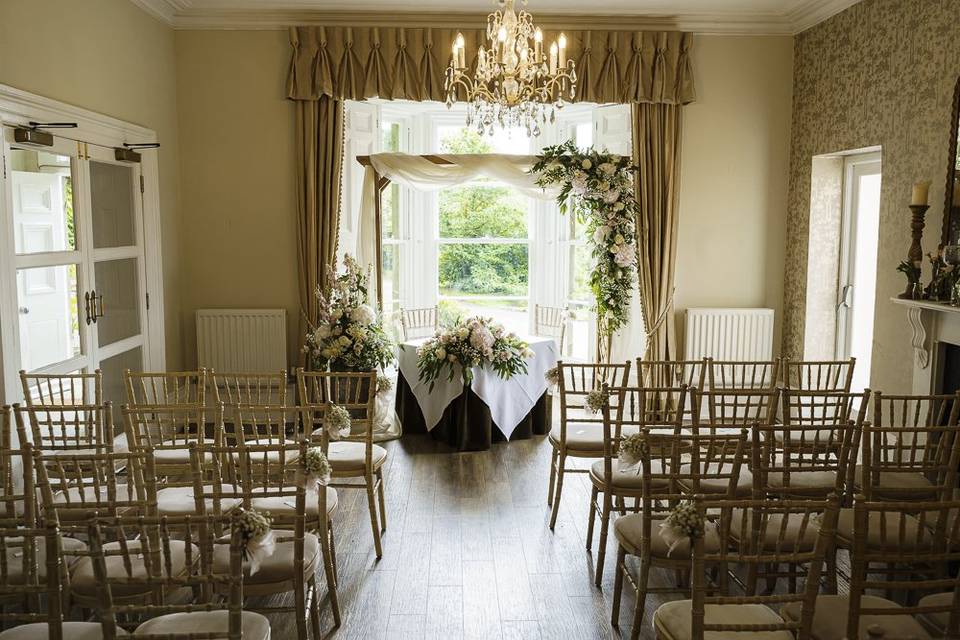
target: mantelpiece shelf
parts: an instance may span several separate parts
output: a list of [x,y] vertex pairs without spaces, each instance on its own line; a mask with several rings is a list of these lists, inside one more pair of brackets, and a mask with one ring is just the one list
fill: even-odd
[[948,303],[925,300],[919,300],[903,299],[895,297],[889,299],[896,304],[914,308],[949,313],[960,313],[960,307],[956,307],[952,306]]

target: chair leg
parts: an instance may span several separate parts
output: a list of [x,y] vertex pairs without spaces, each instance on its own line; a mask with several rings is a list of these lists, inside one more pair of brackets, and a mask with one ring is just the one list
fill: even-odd
[[376,500],[374,492],[372,477],[367,477],[366,489],[371,525],[374,541],[376,556],[378,560],[382,558],[382,548],[380,532],[380,528],[378,522]]
[[595,586],[601,588],[606,549],[610,516],[612,509],[612,497],[608,491],[604,491],[603,496],[603,502],[601,514],[599,543],[597,559],[597,565],[595,573]]
[[[335,552],[332,539],[332,529],[329,536],[320,535],[322,556],[326,581],[335,627],[339,627],[341,623],[341,615],[338,594]],[[315,601],[320,597],[315,587],[315,589]]]
[[592,489],[589,510],[588,527],[586,541],[586,548],[589,552],[592,548],[592,544],[595,520],[597,509],[596,505],[598,497],[598,490],[596,486],[593,486]]
[[554,489],[557,473],[557,468],[558,450],[556,447],[552,447],[551,456],[551,460],[549,481],[547,502],[548,506],[553,506],[554,494]]
[[310,615],[311,635],[314,640],[321,640],[320,610],[319,609],[319,594],[316,582],[317,582],[315,573],[311,580],[310,593],[311,591],[309,617]]
[[294,608],[296,619],[297,636],[299,640],[307,640],[307,613],[306,590],[307,584],[302,580],[294,580]]
[[379,468],[376,473],[376,477],[379,485],[378,488],[378,497],[380,516],[380,529],[382,533],[386,533],[387,523],[386,525],[385,495],[384,478],[382,468]]
[[621,603],[625,566],[626,551],[622,545],[618,545],[618,554],[617,558],[614,588],[611,617],[611,623],[614,628],[619,628],[620,607]]
[[566,461],[566,456],[561,453],[558,457],[557,475],[556,482],[556,489],[553,498],[554,499],[549,527],[552,532],[554,530],[559,508],[562,492],[564,476],[564,472]]
[[637,594],[633,621],[631,629],[631,638],[635,640],[639,637],[645,610],[646,599],[650,567],[650,563],[649,558],[645,559],[641,557],[637,578]]
[[331,560],[333,571],[334,584],[337,585],[339,580],[338,575],[338,568],[335,544],[335,538],[332,526],[332,522],[328,521],[328,539],[330,550]]

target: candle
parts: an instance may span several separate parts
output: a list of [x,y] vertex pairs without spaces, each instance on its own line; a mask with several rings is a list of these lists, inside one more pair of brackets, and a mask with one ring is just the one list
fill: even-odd
[[566,65],[566,51],[567,41],[565,36],[562,32],[559,37],[559,67],[564,68]]
[[542,31],[539,27],[535,29],[534,38],[535,47],[534,51],[535,55],[535,59],[538,61],[542,60],[542,53],[543,35]]
[[465,68],[465,42],[464,37],[462,33],[458,33],[456,38],[455,47],[457,51],[457,63],[460,69]]
[[551,75],[555,75],[557,70],[558,46],[556,42],[551,44],[550,51],[550,56],[549,69]]
[[505,27],[501,26],[498,31],[497,38],[500,45],[500,58],[502,63],[507,63],[507,48],[506,44],[507,36],[507,32]]
[[931,182],[929,180],[915,183],[912,189],[911,205],[927,205],[929,201],[929,189]]

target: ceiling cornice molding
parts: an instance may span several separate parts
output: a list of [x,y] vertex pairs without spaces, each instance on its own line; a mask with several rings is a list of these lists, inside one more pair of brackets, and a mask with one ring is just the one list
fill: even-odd
[[[469,24],[484,24],[487,14],[480,12],[395,12],[384,18],[383,12],[359,11],[316,10],[305,8],[279,9],[235,9],[194,7],[194,0],[130,0],[146,11],[163,20],[177,30],[276,30],[298,25],[419,27],[454,28]],[[711,13],[681,12],[671,15],[583,15],[537,12],[537,23],[546,28],[666,30],[679,30],[708,35],[794,35],[842,11],[861,0],[810,0],[790,13],[764,12],[721,12]]]

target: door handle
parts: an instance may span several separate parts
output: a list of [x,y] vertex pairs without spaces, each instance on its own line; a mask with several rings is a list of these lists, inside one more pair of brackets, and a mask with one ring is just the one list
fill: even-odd
[[29,314],[30,311],[29,308],[21,306],[18,310],[20,314],[24,315]]
[[90,325],[93,320],[91,317],[90,297],[91,298],[90,292],[85,292],[84,295],[85,324]]
[[101,294],[96,296],[95,296],[97,307],[94,314],[94,322],[96,322],[97,318],[101,318],[104,316],[104,312],[103,295]]
[[838,311],[842,308],[850,308],[852,305],[852,301],[853,285],[848,284],[843,287],[841,291],[840,300],[839,304],[837,306]]
[[88,313],[89,317],[89,321],[95,324],[97,323],[98,316],[97,313],[97,295],[95,290],[91,290],[89,298],[89,308]]

